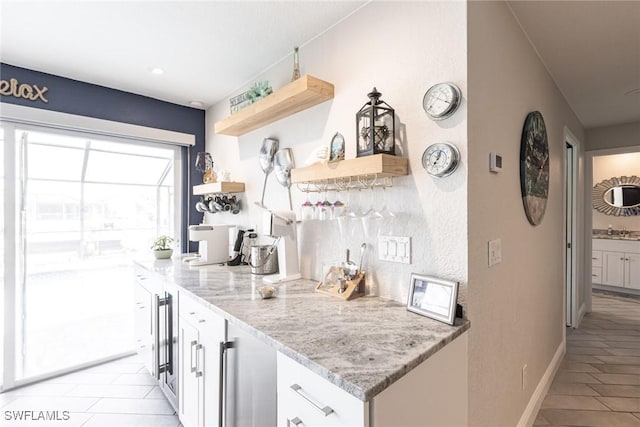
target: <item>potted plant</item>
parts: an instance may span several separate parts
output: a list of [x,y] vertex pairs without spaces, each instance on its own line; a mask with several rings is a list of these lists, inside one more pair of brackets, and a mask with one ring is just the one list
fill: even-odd
[[173,253],[172,244],[174,239],[169,236],[163,235],[156,238],[151,248],[156,259],[167,259],[171,257]]

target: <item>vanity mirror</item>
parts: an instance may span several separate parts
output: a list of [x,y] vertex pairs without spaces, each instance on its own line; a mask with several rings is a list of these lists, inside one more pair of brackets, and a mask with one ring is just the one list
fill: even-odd
[[600,212],[608,215],[621,216],[627,216],[640,215],[640,178],[636,176],[622,176],[620,177],[614,177],[603,181],[595,185],[592,190],[593,208]]

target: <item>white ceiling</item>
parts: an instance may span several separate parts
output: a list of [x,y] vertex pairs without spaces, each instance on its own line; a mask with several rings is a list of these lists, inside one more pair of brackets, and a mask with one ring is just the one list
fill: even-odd
[[[206,107],[245,87],[265,69],[291,55],[294,45],[302,46],[363,5],[366,1],[146,1],[30,1],[0,0],[0,59],[7,63],[119,89],[185,105],[194,100],[203,102]],[[640,88],[640,1],[511,1],[510,6],[561,90],[586,128],[640,121],[640,94],[624,95],[629,91]],[[164,68],[165,74],[157,77],[149,72],[154,67]]]
[[[578,117],[586,128],[640,121],[640,1],[511,1],[510,6],[562,92]],[[636,89],[637,93],[624,95]]]
[[[292,54],[294,46],[302,46],[363,5],[364,1],[79,1],[22,1],[0,0],[0,59],[6,63],[127,91],[185,105],[192,101],[200,101],[207,107],[252,81],[254,77],[275,63]],[[155,66],[165,70],[161,77],[150,73]],[[301,48],[301,63],[305,59]]]

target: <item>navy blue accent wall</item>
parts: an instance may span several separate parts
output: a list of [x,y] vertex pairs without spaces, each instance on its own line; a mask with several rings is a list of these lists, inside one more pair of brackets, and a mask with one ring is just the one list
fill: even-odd
[[[45,103],[40,100],[32,101],[11,96],[0,96],[0,103],[13,104],[132,124],[173,131],[187,133],[195,135],[196,145],[188,149],[183,148],[183,200],[182,204],[183,218],[188,218],[188,224],[199,224],[203,215],[194,210],[194,206],[199,197],[191,196],[191,183],[200,183],[201,176],[191,165],[196,153],[205,149],[205,111],[175,104],[127,92],[1,63],[0,64],[0,79],[8,81],[13,78],[22,83],[49,88],[44,97],[49,101]],[[187,249],[187,229],[182,230],[182,251]]]

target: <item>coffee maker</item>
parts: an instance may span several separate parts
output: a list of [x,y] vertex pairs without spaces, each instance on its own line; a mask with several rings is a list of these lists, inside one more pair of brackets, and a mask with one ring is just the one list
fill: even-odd
[[205,224],[201,225],[193,225],[189,226],[189,240],[198,242],[198,249],[199,257],[188,259],[190,265],[196,266],[225,263],[229,258],[229,229],[235,227],[234,225],[218,224],[209,225]]

